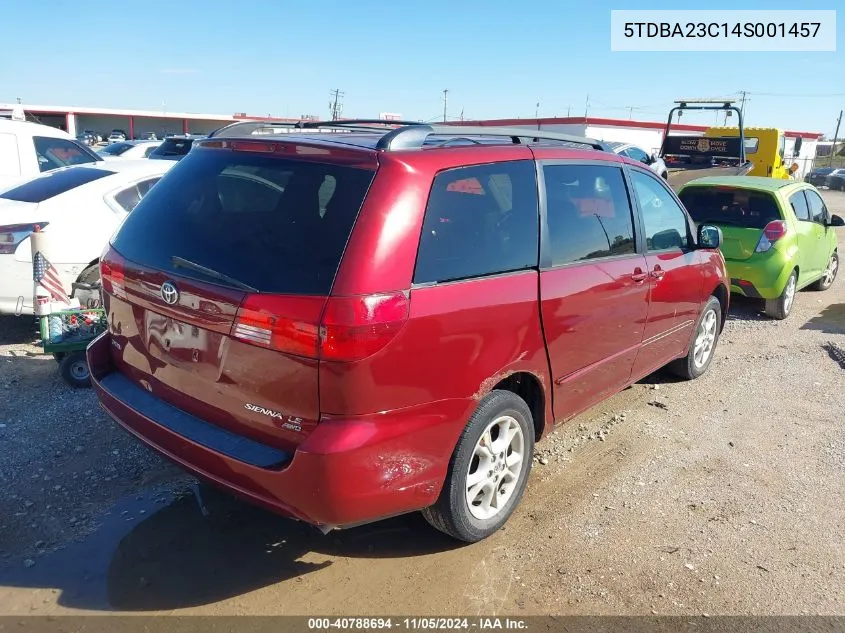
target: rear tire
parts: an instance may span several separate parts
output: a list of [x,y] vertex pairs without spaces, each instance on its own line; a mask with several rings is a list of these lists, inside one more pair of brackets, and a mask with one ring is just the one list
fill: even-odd
[[822,277],[811,285],[814,290],[824,291],[829,289],[832,285],[838,272],[839,266],[839,261],[838,254],[835,250],[831,255],[829,259],[828,265]]
[[706,303],[695,325],[694,333],[686,356],[671,363],[668,367],[675,374],[687,380],[691,380],[697,378],[705,373],[711,364],[722,328],[722,307],[720,301],[712,295]]
[[83,388],[90,387],[90,373],[88,368],[86,356],[84,351],[75,351],[67,354],[60,362],[60,372],[62,377],[66,383],[75,388]]
[[471,543],[488,537],[504,525],[522,497],[532,465],[534,442],[534,426],[531,412],[524,400],[510,391],[494,390],[483,399],[471,417],[459,439],[451,459],[442,491],[436,503],[421,513],[432,526],[456,539]]
[[783,291],[779,297],[775,299],[766,300],[765,305],[765,313],[770,317],[779,320],[783,320],[787,318],[791,312],[794,302],[795,295],[797,291],[797,271],[793,270],[788,279]]

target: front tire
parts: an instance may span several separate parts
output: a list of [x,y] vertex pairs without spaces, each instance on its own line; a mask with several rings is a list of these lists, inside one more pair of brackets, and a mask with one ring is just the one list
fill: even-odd
[[521,499],[531,470],[534,444],[534,428],[532,415],[525,401],[510,391],[494,390],[483,399],[471,417],[459,439],[452,456],[443,489],[436,503],[423,511],[423,516],[432,526],[456,539],[471,543],[488,537],[504,525]]
[[779,320],[783,320],[787,318],[791,312],[794,302],[795,295],[797,291],[797,271],[793,270],[780,296],[775,299],[766,300],[765,305],[765,313],[770,317]]
[[695,332],[693,336],[686,356],[675,361],[669,365],[669,369],[682,378],[689,380],[697,378],[706,372],[712,360],[721,330],[722,314],[722,305],[716,297],[711,296],[706,303],[695,325]]
[[821,291],[828,290],[832,285],[838,272],[839,266],[839,262],[838,253],[834,251],[831,255],[826,269],[822,277],[812,285],[813,289]]

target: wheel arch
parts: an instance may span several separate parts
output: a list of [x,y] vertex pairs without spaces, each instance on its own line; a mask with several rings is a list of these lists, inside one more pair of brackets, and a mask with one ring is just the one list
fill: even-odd
[[535,440],[540,440],[546,429],[548,401],[543,379],[530,371],[516,371],[501,379],[491,388],[495,390],[502,390],[509,391],[523,399],[531,410],[535,434]]

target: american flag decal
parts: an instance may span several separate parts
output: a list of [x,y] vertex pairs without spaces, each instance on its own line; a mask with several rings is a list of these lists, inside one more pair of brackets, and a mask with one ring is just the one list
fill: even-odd
[[38,250],[34,257],[34,281],[44,287],[50,294],[52,299],[65,303],[69,303],[69,297],[65,292],[57,271],[55,267]]

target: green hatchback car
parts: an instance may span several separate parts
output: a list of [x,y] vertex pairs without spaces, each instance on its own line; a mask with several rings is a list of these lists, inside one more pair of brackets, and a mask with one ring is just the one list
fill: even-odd
[[749,297],[765,299],[765,314],[777,319],[785,319],[791,311],[796,291],[811,286],[823,291],[831,287],[839,267],[837,232],[831,228],[845,225],[841,217],[830,214],[817,190],[808,183],[762,177],[746,177],[726,176],[692,180],[680,189],[679,196],[696,224],[718,225],[723,234],[721,248],[730,278],[731,292]]

